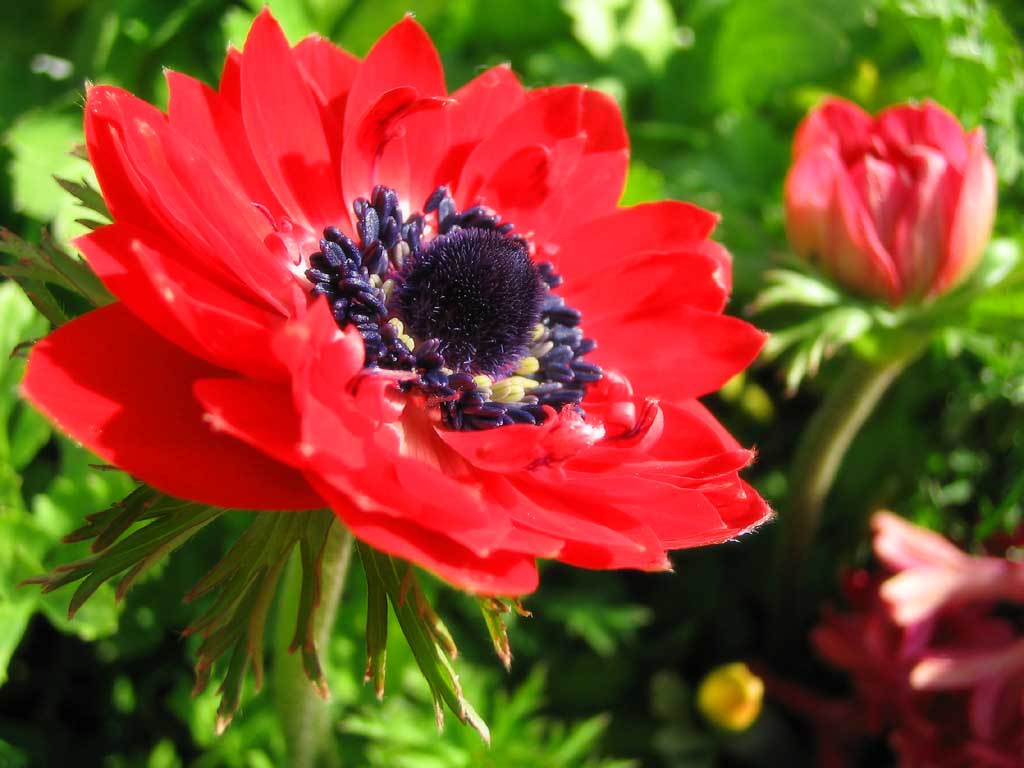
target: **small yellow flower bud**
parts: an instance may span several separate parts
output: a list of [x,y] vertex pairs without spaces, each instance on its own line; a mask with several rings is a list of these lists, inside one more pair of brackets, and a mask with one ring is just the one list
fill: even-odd
[[761,711],[764,689],[763,681],[753,673],[744,662],[735,662],[718,667],[710,672],[702,681],[697,693],[697,706],[701,713],[710,723],[723,729],[737,732],[746,730],[754,723]]

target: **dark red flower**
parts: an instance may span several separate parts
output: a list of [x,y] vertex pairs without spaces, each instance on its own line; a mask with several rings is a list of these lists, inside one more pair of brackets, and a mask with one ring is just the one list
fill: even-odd
[[731,286],[726,250],[708,239],[717,217],[686,203],[664,202],[617,209],[629,153],[620,112],[610,98],[577,85],[526,91],[505,65],[489,70],[449,96],[439,58],[425,32],[409,18],[394,26],[361,61],[316,36],[292,48],[267,10],[256,19],[243,51],[229,51],[218,91],[171,71],[167,115],[120,89],[100,85],[89,90],[84,123],[89,152],[114,221],[76,242],[118,302],[65,325],[35,346],[23,390],[56,423],[105,458],[166,493],[224,507],[291,511],[330,506],[355,535],[375,547],[411,560],[464,588],[480,593],[517,594],[534,590],[541,556],[589,568],[667,569],[666,550],[725,541],[763,522],[770,510],[737,474],[752,459],[698,402],[754,359],[764,338],[747,323],[721,314]]
[[856,690],[856,705],[849,709],[865,733],[886,734],[905,768],[1010,768],[1024,764],[1024,639],[1011,616],[1024,599],[1024,564],[1001,558],[970,556],[939,535],[888,513],[877,513],[872,522],[875,552],[885,571],[875,576],[859,571],[846,582],[852,610],[830,611],[811,637],[818,652],[827,662],[848,672]]
[[793,165],[786,183],[787,222],[791,241],[800,254],[814,257],[833,278],[858,292],[896,304],[941,295],[967,277],[979,261],[991,233],[996,205],[997,187],[995,169],[986,149],[983,129],[966,132],[952,115],[933,102],[889,107],[874,118],[849,101],[830,97],[806,117],[794,138]]

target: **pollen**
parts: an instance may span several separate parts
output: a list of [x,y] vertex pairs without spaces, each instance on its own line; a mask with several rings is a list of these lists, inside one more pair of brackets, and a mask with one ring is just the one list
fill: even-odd
[[527,355],[520,360],[518,365],[516,368],[516,373],[525,376],[536,373],[539,370],[540,366],[538,359],[531,355]]

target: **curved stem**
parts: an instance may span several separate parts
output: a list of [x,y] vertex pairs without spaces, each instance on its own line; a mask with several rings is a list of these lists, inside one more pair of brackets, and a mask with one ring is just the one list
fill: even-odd
[[[279,605],[274,656],[274,681],[275,705],[284,730],[287,750],[286,763],[291,768],[312,768],[321,764],[333,766],[341,765],[335,754],[327,761],[326,744],[330,737],[330,707],[328,701],[320,697],[305,673],[300,654],[289,650],[300,600],[303,567],[297,551],[289,563]],[[329,528],[320,563],[320,601],[315,614],[314,633],[316,646],[324,659],[346,579],[353,543],[352,534],[337,520]]]
[[780,517],[781,539],[776,618],[791,617],[779,625],[792,624],[792,620],[801,618],[794,601],[799,597],[803,569],[807,554],[816,537],[820,525],[823,507],[848,448],[893,381],[925,349],[923,344],[914,342],[881,360],[868,361],[857,357],[851,358],[836,385],[828,394],[801,435],[791,469],[787,503]]

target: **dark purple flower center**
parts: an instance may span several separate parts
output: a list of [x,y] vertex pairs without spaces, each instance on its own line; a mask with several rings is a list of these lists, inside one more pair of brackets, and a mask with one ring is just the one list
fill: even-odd
[[511,372],[516,362],[526,355],[533,331],[540,320],[542,302],[547,289],[530,257],[524,242],[491,229],[470,228],[454,230],[431,241],[412,262],[395,297],[395,309],[413,338],[440,340],[439,351],[447,367],[455,371],[501,377]]
[[[601,378],[601,369],[582,358],[597,345],[578,328],[582,316],[553,291],[562,282],[549,263],[533,263],[527,241],[491,210],[479,205],[460,213],[445,186],[438,189],[427,200],[422,212],[404,219],[396,192],[378,185],[369,201],[361,199],[354,203],[359,244],[335,227],[328,227],[306,273],[315,295],[325,295],[339,327],[355,326],[365,340],[366,366],[417,372],[419,377],[404,384],[422,392],[431,404],[439,407],[445,424],[456,429],[483,429],[518,423],[535,424],[543,422],[551,408],[579,407],[586,385]],[[433,239],[423,238],[429,216],[437,219]]]

